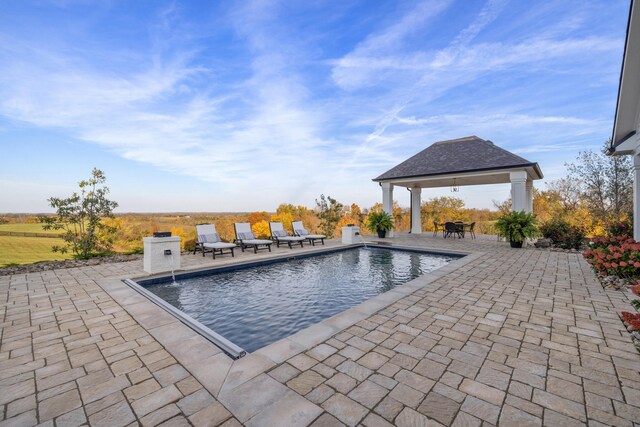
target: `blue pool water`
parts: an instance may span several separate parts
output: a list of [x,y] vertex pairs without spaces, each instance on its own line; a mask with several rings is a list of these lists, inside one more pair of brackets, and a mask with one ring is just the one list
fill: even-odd
[[354,248],[320,255],[180,280],[176,283],[145,284],[145,288],[247,351],[251,352],[292,334],[311,325],[442,266],[456,258],[450,256],[379,248]]

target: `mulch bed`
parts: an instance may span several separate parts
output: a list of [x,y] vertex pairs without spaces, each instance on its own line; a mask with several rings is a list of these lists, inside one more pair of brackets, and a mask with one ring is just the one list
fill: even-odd
[[73,260],[51,261],[47,261],[24,265],[4,267],[0,268],[0,276],[33,273],[52,270],[91,266],[110,263],[115,263],[133,261],[140,261],[144,258],[142,254],[135,254],[131,255],[119,255],[99,257],[83,260]]

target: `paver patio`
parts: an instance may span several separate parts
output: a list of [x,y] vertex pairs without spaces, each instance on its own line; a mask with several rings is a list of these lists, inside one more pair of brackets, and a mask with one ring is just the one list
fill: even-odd
[[[398,235],[393,244],[465,251],[471,256],[415,281],[404,292],[396,291],[235,361],[173,317],[121,282],[121,278],[142,276],[141,261],[0,277],[2,311],[0,361],[0,426],[11,425],[176,425],[331,426],[335,425],[396,426],[444,425],[467,426],[494,425],[640,425],[640,358],[616,312],[629,309],[629,294],[603,289],[580,255],[531,249],[515,250],[489,236],[472,241],[427,236]],[[268,254],[242,254],[236,258],[182,257],[186,269],[302,252],[283,248]]]

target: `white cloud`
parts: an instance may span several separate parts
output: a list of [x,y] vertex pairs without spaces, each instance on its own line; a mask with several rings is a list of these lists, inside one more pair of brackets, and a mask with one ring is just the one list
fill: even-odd
[[[401,36],[395,36],[397,30],[395,26],[372,36],[334,63],[332,74],[335,83],[343,89],[355,93],[375,87],[381,91],[375,99],[380,111],[368,120],[373,123],[373,130],[364,138],[356,152],[361,155],[394,143],[398,134],[411,140],[430,135],[442,135],[455,128],[457,133],[454,137],[470,134],[493,135],[506,129],[531,128],[535,125],[564,126],[564,132],[575,132],[579,135],[602,127],[605,121],[601,119],[591,120],[554,116],[533,116],[524,114],[500,113],[492,115],[480,114],[475,117],[470,114],[437,116],[416,120],[400,115],[410,106],[429,109],[433,102],[452,90],[472,82],[487,74],[526,66],[528,71],[535,67],[542,67],[559,60],[583,61],[585,53],[610,52],[619,48],[620,40],[604,37],[571,38],[561,35],[554,26],[547,32],[543,27],[535,36],[519,41],[484,42],[472,44],[475,38],[498,17],[507,1],[489,1],[467,27],[461,30],[448,46],[440,50],[411,50]],[[428,124],[437,127],[427,132],[411,132],[405,125]],[[394,126],[391,138],[383,138],[390,126]],[[447,3],[439,3],[440,8],[432,9],[441,12],[446,8]],[[426,19],[412,21],[417,25],[426,25]],[[388,43],[382,43],[388,39],[394,40],[391,50]],[[415,26],[408,25],[406,31],[416,31]],[[411,10],[408,15],[422,15]],[[393,37],[385,37],[388,31]]]
[[[524,112],[510,105],[477,114],[432,114],[436,99],[487,74],[510,69],[542,67],[562,58],[585,62],[584,53],[608,52],[619,47],[620,41],[606,36],[571,36],[554,27],[524,39],[477,42],[483,32],[491,27],[508,3],[502,0],[490,1],[442,49],[426,48],[415,40],[428,35],[431,24],[453,4],[450,0],[419,2],[395,21],[375,29],[343,56],[330,63],[288,32],[289,25],[280,18],[283,6],[277,2],[244,2],[228,12],[238,54],[228,68],[220,68],[222,61],[204,61],[195,35],[185,44],[186,35],[177,38],[175,28],[184,24],[179,3],[171,3],[149,24],[150,46],[135,51],[121,47],[97,54],[81,44],[62,39],[20,39],[0,33],[0,116],[42,128],[56,128],[78,139],[100,145],[125,158],[211,183],[212,201],[234,203],[228,209],[270,208],[284,200],[308,204],[323,191],[344,200],[368,204],[378,198],[378,189],[369,180],[431,141],[474,133],[490,139],[514,129],[532,137],[529,148],[515,147],[521,153],[541,153],[576,147],[568,141],[556,144],[541,140],[552,132],[563,137],[593,133],[603,126],[604,119]],[[229,69],[242,71],[228,78]]]
[[443,129],[457,126],[462,132],[466,131],[482,133],[498,128],[502,131],[512,131],[518,129],[540,129],[538,125],[545,125],[545,131],[556,131],[560,129],[575,135],[586,133],[591,133],[607,125],[608,121],[600,119],[591,119],[572,117],[502,113],[486,114],[449,114],[439,115],[422,118],[396,116],[396,123],[409,126],[434,126]]

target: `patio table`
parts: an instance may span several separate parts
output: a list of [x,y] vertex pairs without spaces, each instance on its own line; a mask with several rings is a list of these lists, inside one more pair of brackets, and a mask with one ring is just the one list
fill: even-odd
[[[471,225],[470,223],[454,222],[454,223],[459,230],[460,230],[462,234],[462,238],[464,238],[465,233],[467,229],[470,229]],[[444,229],[445,223],[436,224],[443,229],[443,238],[445,234]]]

